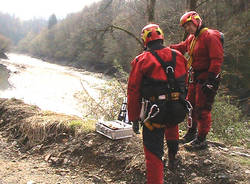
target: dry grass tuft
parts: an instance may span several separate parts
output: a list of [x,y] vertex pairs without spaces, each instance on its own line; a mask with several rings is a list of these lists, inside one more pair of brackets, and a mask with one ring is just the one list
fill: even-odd
[[78,117],[61,114],[49,111],[42,111],[37,107],[24,104],[21,100],[13,99],[0,99],[0,116],[1,120],[0,127],[6,129],[12,133],[14,138],[18,138],[20,142],[28,147],[39,144],[44,143],[48,143],[59,140],[62,138],[81,133],[82,132],[87,132],[94,131],[94,127],[95,121],[93,120],[82,119]]

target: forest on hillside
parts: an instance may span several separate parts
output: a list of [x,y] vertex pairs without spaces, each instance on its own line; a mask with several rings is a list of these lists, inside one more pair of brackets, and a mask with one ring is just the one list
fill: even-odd
[[128,73],[130,69],[130,61],[143,50],[140,41],[140,34],[141,30],[150,20],[160,25],[165,34],[165,46],[182,41],[184,37],[184,31],[179,25],[179,19],[184,12],[191,9],[197,11],[201,16],[207,27],[217,29],[225,34],[225,59],[223,69],[223,82],[230,90],[235,92],[244,97],[249,94],[250,86],[249,80],[250,76],[250,53],[249,46],[250,41],[249,28],[250,17],[248,0],[146,0],[103,0],[83,8],[81,12],[69,14],[64,20],[57,20],[55,15],[52,15],[48,21],[42,20],[34,20],[23,22],[16,18],[5,14],[0,14],[0,52],[6,52],[11,49],[41,58],[45,58],[66,64],[100,72],[109,73],[118,72],[117,67]]

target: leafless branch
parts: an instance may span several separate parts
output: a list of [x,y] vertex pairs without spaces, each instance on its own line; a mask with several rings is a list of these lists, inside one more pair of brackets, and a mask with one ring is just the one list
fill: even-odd
[[127,30],[121,27],[114,25],[110,25],[111,30],[113,28],[114,28],[122,31],[126,33],[132,37],[143,47],[143,44],[141,40],[134,35],[134,34]]
[[[104,113],[107,117],[112,118],[100,104],[90,95],[84,86],[81,80],[80,81],[80,82],[84,92],[86,93],[89,98],[96,106],[96,107],[100,109],[102,113]],[[94,111],[97,111],[92,109],[90,110],[94,113],[97,113]]]
[[196,7],[196,9],[203,4],[209,1],[210,0],[204,0],[203,2],[199,3]]

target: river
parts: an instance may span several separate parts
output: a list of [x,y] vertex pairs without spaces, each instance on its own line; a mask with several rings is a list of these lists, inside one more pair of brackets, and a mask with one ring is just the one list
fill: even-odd
[[[104,85],[107,79],[102,75],[85,71],[81,69],[53,64],[22,54],[8,53],[7,55],[9,59],[1,59],[0,76],[1,78],[0,83],[0,98],[13,98],[22,99],[25,103],[38,106],[43,110],[47,110],[82,117],[86,111],[81,102],[76,95],[85,88],[92,98],[98,98],[98,89],[103,85]],[[9,70],[8,73],[4,66]]]

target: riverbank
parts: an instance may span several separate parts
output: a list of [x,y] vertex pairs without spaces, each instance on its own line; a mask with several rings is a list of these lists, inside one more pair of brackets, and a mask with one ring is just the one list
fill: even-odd
[[0,52],[0,59],[8,59],[7,55],[4,53]]
[[49,63],[41,60],[24,55],[8,53],[9,60],[0,60],[1,64],[7,66],[2,69],[0,74],[4,74],[0,80],[2,80],[0,85],[5,83],[9,83],[12,85],[8,88],[6,87],[0,90],[0,97],[5,98],[13,98],[22,99],[26,103],[39,106],[42,110],[50,110],[54,112],[72,114],[81,117],[86,114],[88,114],[88,105],[85,106],[85,99],[79,99],[79,93],[85,89],[91,96],[93,98],[97,99],[100,90],[105,87],[105,83],[110,79],[103,75],[89,72],[71,67],[67,67]]
[[10,75],[10,72],[5,65],[0,64],[0,90],[4,90],[9,88],[10,87],[10,83],[9,83],[8,79]]
[[[72,178],[67,183],[74,183],[73,178],[82,179],[81,183],[93,182],[91,183],[128,184],[136,183],[139,184],[145,183],[145,168],[141,137],[134,137],[127,139],[115,141],[109,139],[95,132],[95,120],[82,119],[75,116],[69,116],[47,111],[41,111],[38,107],[25,104],[21,100],[11,99],[0,99],[0,129],[1,135],[6,140],[3,149],[13,149],[17,151],[19,156],[11,156],[10,160],[5,163],[6,167],[13,168],[13,160],[15,160],[15,164],[22,167],[21,162],[28,162],[32,163],[39,159],[43,166],[37,165],[33,167],[42,167],[39,173],[45,176],[37,178],[29,173],[23,172],[29,176],[22,176],[38,183],[50,183],[46,179],[49,175],[44,172],[40,173],[41,170],[51,169],[61,175],[60,179]],[[171,172],[166,168],[165,171],[165,182],[175,184],[194,183],[192,184],[205,183],[209,184],[226,183],[245,184],[249,179],[249,169],[250,165],[249,150],[239,147],[235,147],[219,143],[209,142],[209,150],[200,151],[196,153],[188,152],[180,145],[179,155],[181,162],[175,173]],[[1,175],[1,182],[4,183],[11,180],[7,175]],[[19,177],[13,172],[13,178]],[[61,181],[57,177],[54,183]],[[20,174],[22,172],[15,172]]]

